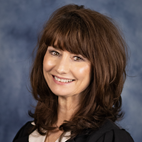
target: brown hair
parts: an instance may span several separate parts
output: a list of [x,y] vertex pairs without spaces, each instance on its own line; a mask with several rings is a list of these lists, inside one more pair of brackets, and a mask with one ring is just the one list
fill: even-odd
[[60,8],[54,12],[46,24],[41,35],[40,39],[38,43],[38,47],[36,57],[33,66],[31,74],[31,80],[32,92],[34,97],[38,102],[35,111],[33,115],[34,119],[36,125],[35,126],[40,134],[45,134],[44,130],[50,131],[56,128],[51,126],[56,123],[57,119],[58,97],[52,93],[45,80],[43,74],[43,59],[47,49],[50,45],[54,46],[55,41],[57,42],[56,47],[57,48],[71,52],[71,53],[80,54],[87,58],[91,63],[91,69],[92,71],[90,85],[82,92],[82,96],[80,101],[80,105],[77,111],[71,119],[70,121],[65,121],[59,128],[65,132],[68,131],[72,132],[72,137],[74,137],[78,134],[84,129],[88,128],[95,129],[101,126],[106,119],[110,119],[114,122],[122,117],[121,106],[121,94],[123,87],[126,75],[125,69],[126,65],[126,45],[117,27],[114,23],[112,19],[95,11],[89,9],[85,9],[83,6],[71,5],[67,5]]

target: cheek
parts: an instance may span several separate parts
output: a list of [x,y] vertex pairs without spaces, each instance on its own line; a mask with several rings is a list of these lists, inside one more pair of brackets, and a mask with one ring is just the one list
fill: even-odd
[[74,68],[74,74],[76,74],[76,77],[79,79],[85,79],[90,80],[90,76],[91,70],[90,72],[91,68],[90,70],[90,65],[84,65],[82,66],[78,66]]
[[46,57],[44,57],[43,64],[43,70],[45,71],[49,71],[53,68],[55,64],[50,58]]

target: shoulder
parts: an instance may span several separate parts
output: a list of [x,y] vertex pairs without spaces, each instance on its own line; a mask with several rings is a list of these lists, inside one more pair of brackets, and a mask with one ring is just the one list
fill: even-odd
[[13,140],[13,142],[28,142],[28,137],[30,133],[31,133],[33,128],[34,128],[34,125],[32,125],[32,121],[29,121],[23,126],[22,127],[18,132]]
[[88,138],[88,142],[134,142],[132,138],[129,133],[125,130],[124,129],[120,129],[115,123],[109,120],[107,120],[102,127],[101,127],[96,131],[92,131],[89,136]]
[[75,137],[74,140],[69,140],[66,142],[134,142],[132,138],[128,132],[123,129],[121,129],[113,122],[109,120],[106,120],[105,122],[99,129],[95,130],[90,130],[92,129],[86,130],[81,134]]

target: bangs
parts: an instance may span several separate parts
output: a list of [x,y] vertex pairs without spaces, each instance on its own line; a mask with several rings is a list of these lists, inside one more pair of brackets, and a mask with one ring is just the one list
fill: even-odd
[[53,22],[57,24],[52,24],[46,34],[46,41],[45,41],[47,46],[53,46],[53,47],[61,50],[65,50],[71,53],[75,54],[79,54],[88,59],[89,61],[90,59],[89,50],[88,48],[90,47],[88,42],[90,38],[89,39],[89,35],[86,24],[85,23],[78,15],[74,14],[70,15],[66,15],[65,19],[63,16],[61,19],[61,16],[58,23],[58,18],[56,22],[55,21]]

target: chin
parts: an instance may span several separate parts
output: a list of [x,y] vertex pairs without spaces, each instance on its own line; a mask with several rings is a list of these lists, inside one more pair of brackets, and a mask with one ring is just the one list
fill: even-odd
[[56,96],[61,97],[67,97],[68,95],[67,94],[59,93],[54,93]]
[[56,96],[61,97],[65,97],[69,96],[69,94],[64,92],[65,93],[57,91],[52,91]]

